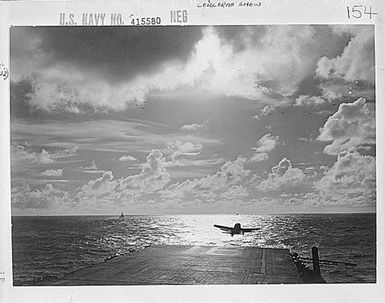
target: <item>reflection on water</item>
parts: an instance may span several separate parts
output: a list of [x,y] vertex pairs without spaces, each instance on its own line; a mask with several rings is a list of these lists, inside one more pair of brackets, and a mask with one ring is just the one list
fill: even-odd
[[[375,214],[353,214],[347,215],[204,215],[154,216],[127,216],[123,218],[95,216],[67,217],[13,217],[13,254],[14,284],[18,285],[36,278],[58,276],[82,267],[102,261],[107,257],[137,251],[151,245],[206,245],[229,246],[253,246],[287,248],[306,256],[313,245],[319,246],[321,258],[359,263],[357,267],[352,268],[342,267],[328,267],[322,269],[324,278],[329,282],[354,282],[358,283],[375,282],[375,267],[376,233]],[[232,226],[239,222],[244,227],[260,227],[260,230],[242,235],[230,236],[213,227],[214,224]]]

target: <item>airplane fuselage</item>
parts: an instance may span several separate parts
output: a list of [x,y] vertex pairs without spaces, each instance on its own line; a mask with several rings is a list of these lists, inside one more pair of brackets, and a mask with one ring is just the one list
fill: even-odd
[[214,227],[216,227],[220,229],[224,232],[231,234],[232,237],[235,234],[241,234],[243,235],[245,233],[250,232],[261,229],[259,228],[242,228],[240,223],[236,223],[234,226],[234,227],[219,225],[214,224]]
[[231,235],[233,236],[235,234],[241,234],[241,233],[243,234],[241,227],[241,224],[240,223],[236,223],[231,231]]

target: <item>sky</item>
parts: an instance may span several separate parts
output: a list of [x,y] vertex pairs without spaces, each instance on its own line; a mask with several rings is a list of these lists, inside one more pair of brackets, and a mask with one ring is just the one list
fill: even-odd
[[370,25],[272,25],[259,26],[107,27],[11,27],[11,206],[13,215],[49,215],[128,214],[263,214],[288,213],[376,212],[374,28]]

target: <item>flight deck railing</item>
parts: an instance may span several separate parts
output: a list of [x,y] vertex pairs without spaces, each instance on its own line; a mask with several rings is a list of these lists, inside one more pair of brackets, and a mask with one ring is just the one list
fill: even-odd
[[[357,266],[357,264],[349,262],[339,261],[320,259],[319,254],[318,247],[313,246],[311,250],[311,257],[303,257],[296,253],[291,254],[294,262],[302,278],[305,283],[327,283],[322,277],[321,272],[321,266],[334,266],[338,265],[351,266]],[[308,268],[310,264],[312,264],[312,268]]]

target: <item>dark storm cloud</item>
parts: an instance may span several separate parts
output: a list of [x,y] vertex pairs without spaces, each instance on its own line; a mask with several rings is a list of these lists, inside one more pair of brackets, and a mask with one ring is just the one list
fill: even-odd
[[[202,27],[194,27],[189,27],[63,27],[13,27],[11,33],[12,44],[16,46],[22,45],[19,41],[15,41],[19,36],[17,31],[26,31],[29,38],[40,40],[39,50],[48,55],[46,59],[54,63],[60,62],[72,64],[98,73],[109,78],[105,80],[117,81],[130,79],[140,73],[148,73],[160,66],[163,62],[173,60],[186,61],[192,53],[195,45],[202,37]],[[14,48],[13,53],[16,57],[20,52]]]
[[10,111],[11,117],[20,118],[27,118],[33,116],[38,116],[44,113],[43,111],[31,101],[35,92],[36,84],[32,78],[24,78],[19,81],[11,81],[10,86]]
[[11,81],[10,88],[10,111],[12,117],[27,117],[34,114],[37,109],[31,102],[32,95],[34,94],[34,85],[32,79],[23,79],[17,82]]

